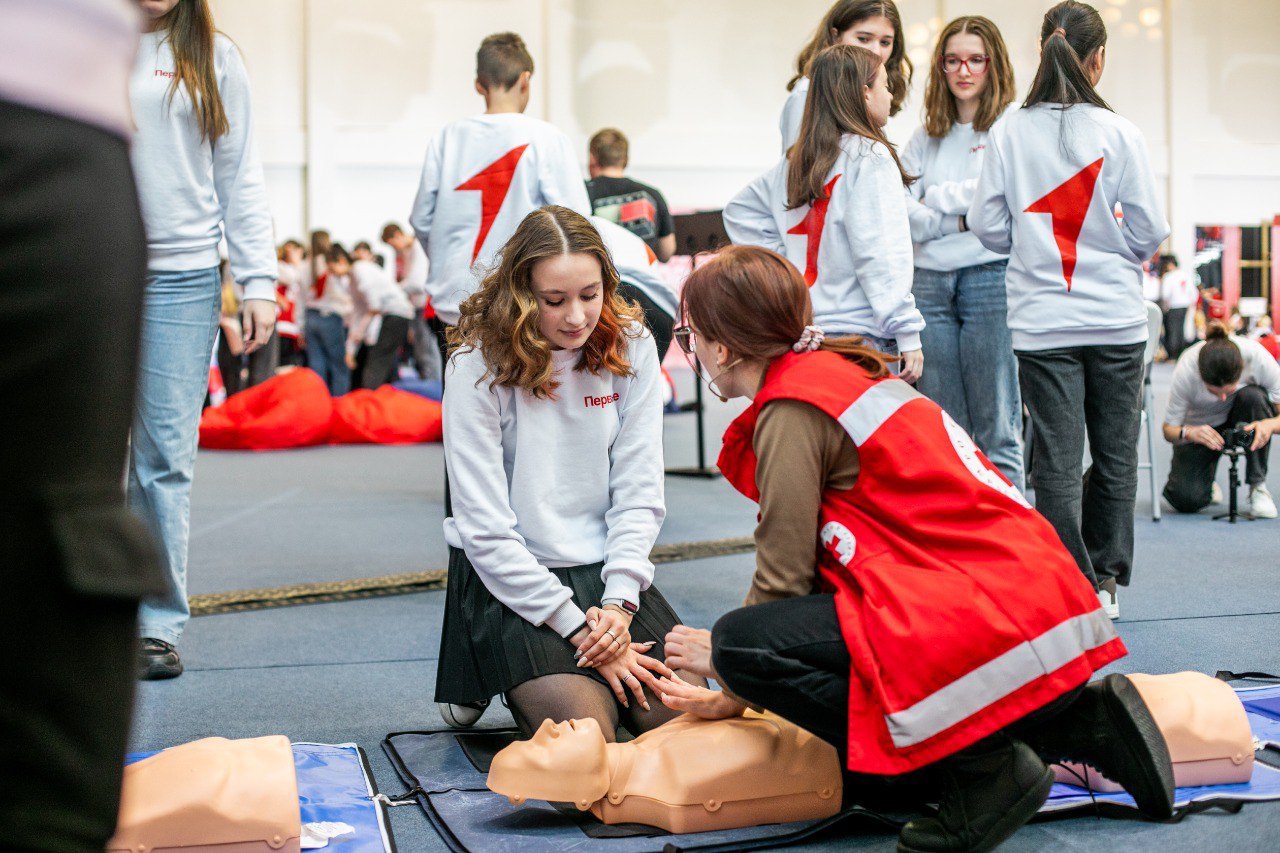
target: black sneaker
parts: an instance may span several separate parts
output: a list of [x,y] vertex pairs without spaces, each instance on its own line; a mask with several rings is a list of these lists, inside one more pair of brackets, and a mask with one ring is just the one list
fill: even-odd
[[1173,816],[1174,786],[1172,764],[1166,742],[1141,695],[1128,678],[1120,674],[1112,674],[1087,685],[1075,702],[1025,738],[1046,762],[1072,761],[1089,766],[1125,789],[1143,813],[1158,820]]
[[943,787],[937,816],[914,819],[900,830],[898,853],[979,853],[992,850],[1011,836],[1037,813],[1048,797],[1055,777],[1030,747],[1000,732],[934,765],[940,774]]
[[143,680],[160,680],[178,677],[183,671],[183,665],[174,645],[155,638],[145,637],[140,640],[137,663],[138,667],[138,679]]

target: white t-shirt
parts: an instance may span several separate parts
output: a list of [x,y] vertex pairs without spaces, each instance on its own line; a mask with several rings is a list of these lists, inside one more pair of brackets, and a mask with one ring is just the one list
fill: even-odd
[[[1186,350],[1179,358],[1174,371],[1164,422],[1173,426],[1192,426],[1207,425],[1218,427],[1225,425],[1233,402],[1234,394],[1223,401],[1209,393],[1200,375],[1198,357],[1206,342],[1199,342]],[[1239,347],[1245,364],[1238,386],[1257,385],[1267,390],[1269,398],[1273,404],[1280,404],[1280,364],[1259,342],[1233,335],[1229,339]]]
[[633,326],[627,354],[634,375],[625,377],[575,370],[580,350],[553,351],[558,387],[555,399],[539,399],[525,391],[490,384],[481,351],[464,349],[450,358],[443,407],[445,456],[451,488],[453,516],[445,520],[446,542],[462,549],[492,595],[524,619],[568,636],[586,619],[566,588],[546,567],[569,567],[603,561],[604,596],[634,601],[652,583],[654,568],[649,556],[665,516],[662,434],[662,382],[656,351],[647,333]]

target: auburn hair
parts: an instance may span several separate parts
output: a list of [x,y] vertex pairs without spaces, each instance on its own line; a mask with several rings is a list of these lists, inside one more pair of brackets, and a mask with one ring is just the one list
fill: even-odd
[[616,376],[631,376],[633,370],[627,358],[628,341],[642,335],[641,311],[618,296],[619,275],[598,231],[580,213],[554,204],[529,212],[500,252],[496,266],[484,277],[477,291],[461,303],[459,323],[448,333],[449,351],[480,349],[490,384],[526,390],[538,398],[555,399],[556,382],[551,343],[542,335],[539,325],[540,310],[532,282],[535,265],[544,259],[579,253],[595,256],[601,267],[601,311],[598,322],[583,346],[575,370],[588,370],[597,375],[606,370]]
[[979,98],[978,110],[973,122],[974,130],[981,132],[988,131],[1016,96],[1014,74],[1005,43],[997,26],[985,16],[963,16],[950,22],[939,35],[933,54],[933,59],[925,91],[925,129],[930,137],[941,138],[947,135],[958,120],[958,111],[955,98],[950,91],[942,65],[947,43],[953,36],[967,33],[975,35],[982,40],[989,63],[986,73],[986,84]]
[[[814,322],[808,286],[795,266],[775,252],[754,245],[736,245],[722,249],[693,271],[683,285],[680,301],[681,314],[701,338],[723,344],[735,358],[768,363],[790,351],[807,327]],[[859,336],[825,339],[818,349],[836,353],[867,371],[873,379],[888,375],[887,365],[897,360],[865,345]]]
[[1098,93],[1089,77],[1087,61],[1107,44],[1107,32],[1101,16],[1092,6],[1072,0],[1064,0],[1047,11],[1042,22],[1040,33],[1041,56],[1040,63],[1024,104],[1028,108],[1040,103],[1061,104],[1067,107],[1077,104],[1087,103],[1109,110],[1110,106]]
[[1206,339],[1198,355],[1198,367],[1202,381],[1208,385],[1220,387],[1237,382],[1243,374],[1244,362],[1239,346],[1231,339],[1229,330],[1226,325],[1219,321],[1210,323],[1206,330]]
[[175,60],[175,75],[170,83],[168,95],[170,106],[180,86],[185,86],[192,103],[192,109],[203,138],[212,142],[229,132],[229,124],[217,83],[214,58],[215,25],[207,0],[180,0],[177,4],[159,20],[159,27],[165,31]]
[[817,55],[827,48],[838,43],[839,36],[862,21],[877,17],[885,17],[894,27],[894,43],[887,64],[889,89],[892,97],[890,115],[896,115],[901,109],[909,92],[914,68],[906,53],[901,17],[893,0],[838,0],[828,11],[810,40],[797,56],[795,74],[787,84],[787,90],[791,91],[802,77],[811,76],[810,67]]
[[870,115],[866,102],[865,91],[883,71],[878,55],[862,47],[840,44],[825,49],[813,62],[810,88],[800,126],[798,140],[788,151],[787,208],[794,209],[828,197],[825,188],[827,176],[840,154],[844,134],[855,134],[883,145],[896,163],[905,186],[916,180],[906,173],[893,145]]

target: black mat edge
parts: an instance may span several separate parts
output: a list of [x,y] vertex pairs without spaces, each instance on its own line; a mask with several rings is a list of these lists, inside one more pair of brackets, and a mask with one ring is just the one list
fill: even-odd
[[[380,824],[385,830],[387,839],[390,849],[390,853],[398,853],[398,849],[390,819],[390,815],[387,807],[384,803],[374,800],[381,814]],[[374,774],[366,752],[360,745],[356,744],[357,753],[369,786],[372,790],[374,796],[380,793],[378,782]]]

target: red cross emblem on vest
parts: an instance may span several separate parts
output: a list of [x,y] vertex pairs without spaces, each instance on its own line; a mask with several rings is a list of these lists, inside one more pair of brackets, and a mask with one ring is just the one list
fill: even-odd
[[832,521],[827,523],[821,528],[820,537],[824,549],[834,557],[843,566],[847,567],[853,559],[856,549],[856,539],[850,530],[839,522]]

